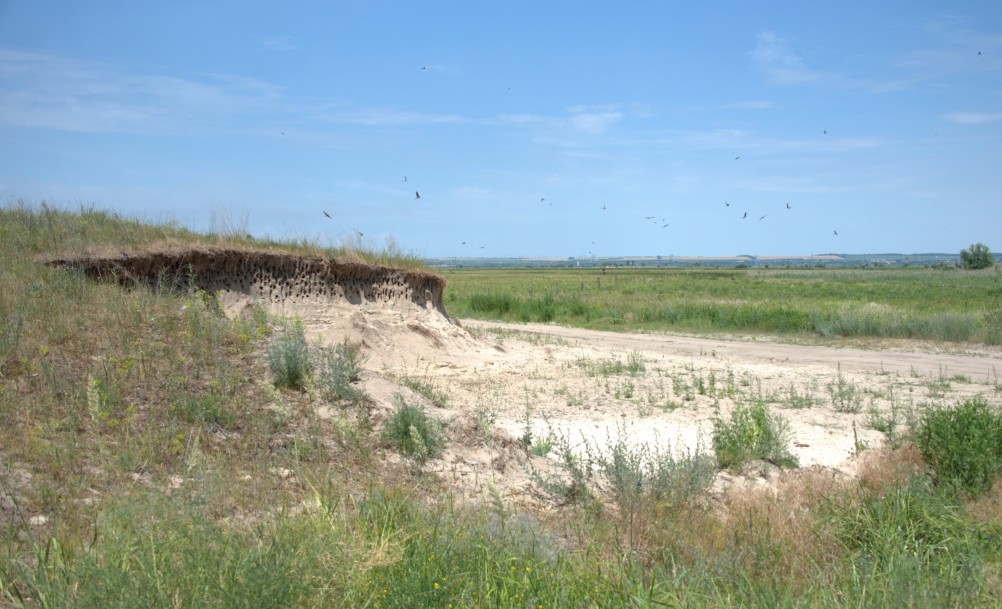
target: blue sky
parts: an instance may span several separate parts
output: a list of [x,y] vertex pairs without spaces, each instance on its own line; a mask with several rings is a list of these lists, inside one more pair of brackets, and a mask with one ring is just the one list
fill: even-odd
[[1002,5],[998,1],[790,3],[574,2],[136,2],[0,0],[0,206],[23,200],[67,206],[92,205],[148,220],[171,219],[198,230],[240,224],[257,236],[308,238],[325,245],[357,238],[378,249],[388,240],[419,256],[807,255],[813,253],[956,252],[977,240],[1002,249]]

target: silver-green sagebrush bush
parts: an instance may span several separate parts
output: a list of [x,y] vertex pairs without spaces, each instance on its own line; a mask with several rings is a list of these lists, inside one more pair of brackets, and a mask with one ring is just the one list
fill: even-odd
[[428,414],[422,406],[409,403],[399,394],[395,394],[393,398],[394,410],[384,422],[382,434],[384,442],[397,450],[402,454],[413,459],[419,464],[440,454],[445,445],[445,437],[441,421]]
[[324,398],[333,401],[353,404],[367,401],[369,397],[362,389],[357,386],[361,379],[361,374],[368,356],[346,341],[336,345],[331,349],[319,349],[313,367],[316,378],[314,384]]
[[305,336],[305,331],[302,324],[298,319],[287,324],[268,346],[267,355],[270,369],[274,376],[275,386],[298,390],[304,389],[312,371],[313,364],[309,345]]

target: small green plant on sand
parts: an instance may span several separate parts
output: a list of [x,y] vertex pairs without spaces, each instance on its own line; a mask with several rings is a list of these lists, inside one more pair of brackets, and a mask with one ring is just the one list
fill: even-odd
[[346,341],[336,345],[332,349],[320,351],[315,363],[316,387],[325,399],[339,402],[358,403],[366,401],[369,395],[355,385],[359,382],[367,356],[356,347]]
[[441,453],[445,444],[445,437],[440,420],[427,414],[422,406],[408,403],[400,394],[394,394],[393,399],[395,408],[384,423],[382,435],[384,441],[402,454],[421,464]]
[[764,403],[756,401],[748,405],[739,405],[732,411],[730,421],[719,419],[715,420],[712,438],[712,444],[719,467],[735,470],[748,461],[761,460],[769,462],[781,467],[796,467],[799,461],[789,450],[788,425],[784,419],[770,415]]
[[298,390],[303,390],[306,386],[311,373],[313,364],[309,345],[305,337],[305,332],[302,324],[298,319],[288,323],[272,341],[267,350],[267,356],[270,369],[274,377],[275,386]]

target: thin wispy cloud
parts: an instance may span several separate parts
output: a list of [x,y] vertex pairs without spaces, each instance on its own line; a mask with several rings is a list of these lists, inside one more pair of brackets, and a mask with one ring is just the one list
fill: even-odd
[[609,107],[594,107],[579,105],[570,108],[570,123],[576,130],[591,134],[599,134],[604,133],[621,120],[624,116],[623,112]]
[[780,36],[775,32],[767,31],[758,33],[755,49],[751,53],[751,59],[755,66],[764,72],[774,82],[781,84],[811,83],[821,81],[824,75],[808,68],[804,61],[790,46],[790,42]]
[[378,127],[390,127],[424,125],[461,124],[471,122],[467,118],[453,114],[444,114],[426,113],[388,108],[367,108],[359,111],[342,114],[331,118],[336,122],[365,126]]
[[547,122],[553,119],[542,115],[520,114],[503,114],[494,119],[486,121],[487,124],[538,124]]
[[943,115],[943,119],[955,123],[965,125],[977,125],[993,123],[1002,121],[1002,112],[987,113],[969,112],[956,112]]
[[257,40],[258,44],[263,47],[272,50],[282,52],[288,52],[301,50],[299,46],[293,37],[280,35],[269,35],[261,37]]
[[772,109],[775,107],[775,103],[769,100],[741,100],[743,101],[738,101],[727,104],[723,107],[731,109],[741,109],[764,110]]
[[183,132],[224,126],[238,115],[245,117],[259,115],[283,98],[282,89],[255,79],[213,74],[202,75],[198,78],[184,78],[171,75],[130,73],[115,65],[70,59],[54,55],[0,49],[0,123],[12,126],[87,133],[111,132],[116,133]]

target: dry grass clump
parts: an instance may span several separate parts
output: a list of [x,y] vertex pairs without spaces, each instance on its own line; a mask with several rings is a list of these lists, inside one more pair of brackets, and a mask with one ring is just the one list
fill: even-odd
[[911,480],[924,474],[927,468],[922,458],[921,452],[916,445],[909,441],[897,448],[884,448],[867,451],[862,454],[857,469],[857,477],[859,485],[864,491],[875,494],[880,493],[889,488],[905,485]]

